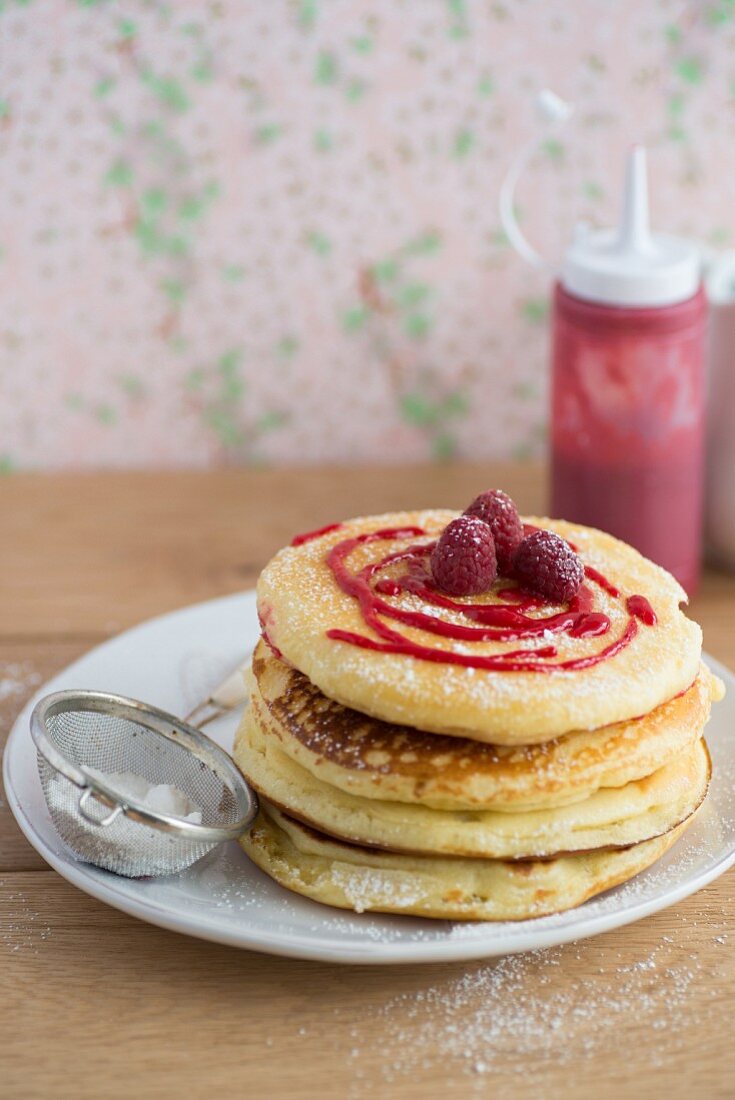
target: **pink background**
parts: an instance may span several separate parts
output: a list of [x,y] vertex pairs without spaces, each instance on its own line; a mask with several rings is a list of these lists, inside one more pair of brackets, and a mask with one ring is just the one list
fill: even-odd
[[[519,209],[527,234],[549,255],[557,257],[578,216],[603,224],[615,216],[624,149],[634,139],[649,145],[655,225],[717,247],[732,244],[735,219],[735,5],[729,0],[685,4],[634,0],[453,0],[244,0],[158,3],[81,0],[4,0],[0,14],[0,180],[0,468],[203,465],[535,455],[544,448],[547,284],[511,252],[497,222],[497,193],[503,173],[519,144],[538,132],[542,148],[519,193]],[[547,85],[579,106],[560,139],[543,143],[533,99]]]

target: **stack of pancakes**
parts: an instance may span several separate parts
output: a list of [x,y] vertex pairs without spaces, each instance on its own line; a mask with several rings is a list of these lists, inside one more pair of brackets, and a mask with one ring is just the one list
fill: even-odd
[[[506,671],[386,651],[365,623],[359,600],[339,586],[326,557],[339,542],[384,529],[421,528],[410,544],[432,543],[455,513],[436,511],[361,518],[279,552],[261,575],[257,597],[265,634],[252,657],[251,700],[236,738],[235,759],[261,797],[261,814],[241,843],[254,861],[284,887],[333,906],[453,919],[524,919],[570,908],[648,867],[680,837],[705,797],[711,768],[702,732],[721,686],[701,663],[701,631],[679,608],[686,595],[673,578],[622,543],[596,531],[546,519],[526,520],[555,531],[574,544],[591,577],[603,573],[608,587],[590,582],[595,609],[609,617],[609,632],[603,638],[554,633],[554,657],[538,670]],[[643,595],[655,611],[656,625],[641,625],[620,652],[587,667],[552,667],[595,655],[623,634],[630,620],[624,597]],[[432,633],[429,645],[448,654],[493,655],[548,646],[550,639],[466,642]],[[348,561],[356,574],[395,549],[389,541],[355,542]],[[508,582],[498,582],[491,593],[458,601],[469,606],[507,599]],[[398,609],[420,610],[420,596],[400,591],[387,601]],[[428,634],[414,625],[400,626],[402,637],[425,647]],[[328,636],[334,629],[376,642],[375,649]],[[467,621],[460,612],[430,610],[448,623]],[[380,576],[399,575],[399,560]]]

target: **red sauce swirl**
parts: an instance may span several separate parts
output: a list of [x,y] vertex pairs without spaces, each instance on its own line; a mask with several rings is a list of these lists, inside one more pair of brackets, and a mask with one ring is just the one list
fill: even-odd
[[[353,573],[347,561],[357,546],[377,541],[409,541],[427,533],[418,527],[380,529],[340,541],[328,553],[327,562],[340,589],[358,602],[363,620],[376,637],[335,628],[326,632],[329,638],[374,651],[410,656],[424,660],[485,670],[542,672],[582,670],[610,658],[626,647],[637,633],[638,621],[653,627],[657,616],[644,596],[630,596],[626,603],[629,619],[621,635],[596,653],[563,661],[551,661],[559,653],[553,644],[533,649],[521,648],[498,654],[475,654],[450,651],[413,641],[384,620],[423,630],[426,634],[466,642],[508,642],[544,636],[551,643],[554,633],[583,638],[607,634],[611,625],[607,615],[593,610],[593,591],[584,583],[565,611],[535,617],[525,613],[545,607],[543,600],[512,586],[497,592],[503,603],[469,604],[450,599],[434,588],[428,560],[434,543],[410,544]],[[586,566],[585,577],[617,599],[620,591],[598,571]],[[420,599],[422,609],[413,610],[392,605],[385,598],[408,593]],[[448,622],[432,613],[432,608],[457,612],[466,622]],[[380,577],[386,566],[401,562],[406,570],[397,577]],[[316,535],[339,527],[335,524]]]
[[302,545],[341,528],[342,523],[332,523],[321,528],[295,535],[290,545],[296,547]]
[[654,626],[657,621],[657,616],[649,601],[641,595],[632,595],[626,599],[626,608],[630,615],[649,626]]

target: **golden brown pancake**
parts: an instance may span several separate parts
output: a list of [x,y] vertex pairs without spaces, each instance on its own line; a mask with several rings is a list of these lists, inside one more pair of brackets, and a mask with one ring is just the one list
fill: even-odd
[[256,864],[278,883],[295,892],[325,904],[359,912],[374,911],[455,920],[525,920],[569,909],[641,872],[664,854],[688,826],[686,822],[667,834],[620,851],[578,854],[536,863],[510,863],[497,860],[468,860],[407,856],[375,851],[334,840],[297,822],[265,803],[255,824],[239,843]]
[[251,785],[272,804],[301,821],[329,835],[362,845],[410,854],[509,859],[537,859],[571,852],[625,847],[667,832],[694,813],[706,794],[710,771],[708,754],[701,739],[651,775],[617,788],[603,788],[582,801],[550,809],[517,812],[436,810],[422,805],[366,799],[329,786],[282,752],[279,743],[259,727],[256,714],[251,708],[243,718],[234,746],[234,759]]
[[545,743],[528,746],[496,746],[464,738],[436,735],[372,718],[327,698],[304,675],[280,660],[261,640],[252,659],[252,705],[259,724],[289,757],[323,782],[363,798],[416,803],[440,810],[535,810],[582,800],[600,788],[620,786],[651,774],[700,739],[710,711],[711,699],[720,695],[721,685],[703,665],[695,682],[687,691],[640,718],[592,731],[577,731]]
[[[384,721],[499,744],[535,744],[577,730],[597,728],[645,715],[690,687],[699,672],[702,630],[679,609],[687,595],[673,577],[625,544],[602,532],[560,521],[531,517],[526,522],[554,531],[574,544],[584,565],[600,572],[620,591],[616,596],[595,581],[589,580],[593,612],[607,616],[610,630],[602,636],[574,636],[564,631],[524,640],[458,640],[389,619],[406,644],[430,649],[439,659],[386,650],[386,643],[364,619],[359,600],[339,586],[326,558],[330,550],[345,540],[392,528],[418,527],[424,534],[410,534],[357,544],[346,559],[351,576],[383,559],[387,553],[434,541],[456,512],[428,511],[365,517],[348,521],[337,530],[280,551],[265,568],[258,583],[258,609],[271,644],[329,698]],[[420,596],[405,591],[384,598],[400,615],[427,609]],[[645,598],[656,613],[655,625],[636,620],[625,604],[632,594]],[[504,601],[498,594],[509,583],[499,579],[490,593],[460,601],[463,606]],[[458,610],[429,608],[433,615],[456,628],[468,622]],[[539,656],[527,658],[522,671],[509,671],[508,654],[539,650]],[[506,662],[502,671],[453,663],[480,659]],[[594,661],[611,646],[620,648],[588,667],[562,668],[565,662]],[[567,610],[550,606],[528,613],[533,618]],[[346,639],[358,635],[383,649],[365,648]],[[404,567],[396,563],[383,569],[387,583]],[[334,629],[342,633],[338,639],[328,636]]]

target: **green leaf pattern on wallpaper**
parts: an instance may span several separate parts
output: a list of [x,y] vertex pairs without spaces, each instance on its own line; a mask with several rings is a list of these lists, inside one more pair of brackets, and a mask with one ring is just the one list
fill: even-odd
[[[496,193],[518,144],[536,135],[540,149],[518,193],[518,219],[545,255],[558,258],[577,218],[603,225],[614,218],[624,151],[632,139],[648,143],[657,227],[693,236],[715,248],[729,247],[734,229],[729,175],[735,176],[735,0],[682,4],[558,0],[487,4],[482,0],[363,0],[220,1],[206,6],[149,0],[5,0],[0,3],[0,153],[3,159],[3,216],[0,222],[0,475],[28,467],[409,460],[540,455],[546,436],[546,370],[550,286],[515,256],[498,222]],[[533,98],[545,84],[580,106],[566,131],[549,136],[538,131]]]

